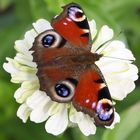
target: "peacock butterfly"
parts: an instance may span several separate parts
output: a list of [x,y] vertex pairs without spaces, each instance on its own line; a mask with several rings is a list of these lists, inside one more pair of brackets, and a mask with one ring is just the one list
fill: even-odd
[[47,30],[39,34],[36,38],[31,49],[33,52],[33,61],[37,63],[37,69],[38,67],[37,75],[39,80],[40,86],[40,90],[45,91],[48,96],[54,101],[62,103],[66,103],[71,102],[77,111],[81,111],[89,115],[94,118],[96,125],[107,126],[111,125],[114,119],[114,109],[110,93],[102,73],[95,63],[97,61],[103,56],[101,54],[91,53],[91,38],[89,26],[87,19],[81,7],[78,4],[72,3],[63,7],[64,9],[62,13],[56,17],[52,19],[51,26],[52,24],[53,29]]

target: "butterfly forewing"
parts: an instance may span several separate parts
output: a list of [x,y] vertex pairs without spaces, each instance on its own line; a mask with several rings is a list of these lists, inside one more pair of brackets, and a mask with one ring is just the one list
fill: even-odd
[[68,41],[74,45],[76,47],[85,47],[89,46],[90,38],[90,34],[89,25],[87,19],[87,18],[84,13],[84,12],[80,6],[76,4],[72,3],[65,6],[64,7],[64,11],[59,15],[52,20],[52,27],[62,36]]

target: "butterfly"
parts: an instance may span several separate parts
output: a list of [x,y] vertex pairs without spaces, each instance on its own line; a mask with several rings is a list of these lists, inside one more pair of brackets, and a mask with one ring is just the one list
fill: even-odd
[[102,54],[92,53],[91,50],[91,36],[88,22],[84,12],[80,5],[73,3],[71,3],[63,7],[63,11],[57,16],[53,18],[51,24],[54,29],[47,30],[39,34],[36,38],[31,49],[33,52],[33,61],[36,62],[38,71],[37,70],[37,75],[39,80],[40,86],[40,90],[45,92],[52,100],[61,103],[67,103],[71,102],[77,111],[80,111],[94,118],[96,126],[110,126],[114,119],[114,108],[111,96],[103,74],[95,63],[97,61],[102,57]]

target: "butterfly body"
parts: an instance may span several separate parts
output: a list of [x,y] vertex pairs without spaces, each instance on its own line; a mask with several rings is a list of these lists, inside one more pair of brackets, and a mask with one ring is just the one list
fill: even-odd
[[96,124],[102,126],[109,125],[113,122],[114,116],[114,109],[111,97],[106,83],[104,77],[102,73],[95,63],[97,61],[103,56],[100,54],[90,52],[90,32],[88,22],[86,17],[83,11],[79,5],[73,3],[64,7],[64,11],[58,16],[52,20],[52,27],[55,29],[47,30],[36,37],[32,48],[31,49],[33,52],[33,59],[37,64],[38,69],[37,74],[39,80],[40,86],[40,90],[44,91],[53,100],[57,102],[63,103],[67,103],[72,102],[73,106],[75,107],[77,111],[81,111],[89,115],[94,118]]

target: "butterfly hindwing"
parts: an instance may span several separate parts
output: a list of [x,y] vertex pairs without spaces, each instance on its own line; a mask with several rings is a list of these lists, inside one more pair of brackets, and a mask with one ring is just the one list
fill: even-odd
[[75,93],[72,101],[75,108],[79,111],[81,111],[88,114],[95,119],[95,123],[98,125],[110,125],[112,122],[114,118],[114,111],[112,101],[109,90],[104,79],[102,74],[98,67],[94,64],[93,65],[81,74],[76,88],[75,91]]

